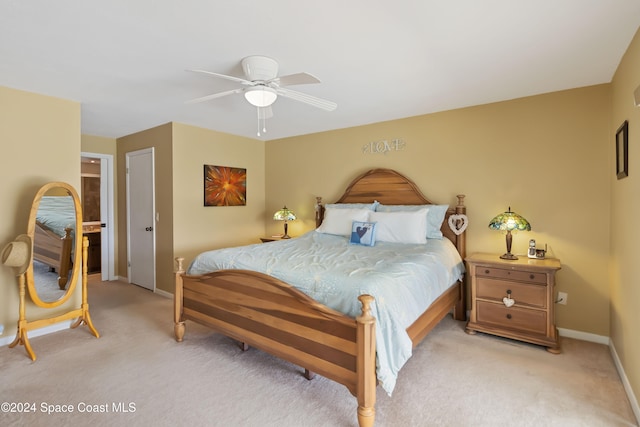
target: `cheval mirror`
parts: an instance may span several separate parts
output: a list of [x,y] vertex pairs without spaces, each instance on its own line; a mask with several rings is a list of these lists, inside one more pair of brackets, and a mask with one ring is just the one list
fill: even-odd
[[[27,335],[28,331],[66,320],[77,318],[76,322],[72,324],[71,329],[85,323],[93,335],[99,338],[99,334],[91,322],[87,300],[87,272],[88,238],[83,236],[81,203],[77,193],[71,185],[63,182],[51,182],[40,188],[34,199],[30,213],[27,234],[33,242],[31,260],[23,276],[19,277],[20,289],[20,305],[17,338],[8,346],[13,347],[18,344],[24,345],[29,356],[35,361],[36,357],[29,343]],[[27,322],[25,315],[25,281],[29,297],[36,306],[47,309],[59,307],[72,296],[80,279],[82,288],[82,300],[81,307],[53,317]]]

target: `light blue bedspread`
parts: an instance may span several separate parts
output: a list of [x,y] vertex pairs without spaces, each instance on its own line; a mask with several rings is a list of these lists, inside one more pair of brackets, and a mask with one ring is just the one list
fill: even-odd
[[42,196],[37,213],[36,218],[39,223],[59,236],[64,237],[66,233],[64,229],[69,228],[75,229],[75,224],[76,218],[74,202],[72,196]]
[[188,269],[187,274],[202,274],[222,269],[245,269],[257,271],[273,276],[293,286],[319,302],[351,317],[357,317],[361,312],[361,305],[357,298],[360,294],[370,294],[376,299],[372,307],[372,314],[376,319],[377,376],[385,391],[391,396],[400,369],[412,354],[412,342],[406,330],[429,306],[439,295],[464,275],[464,264],[453,244],[447,239],[431,239],[425,244],[406,244],[378,242],[373,247],[349,244],[347,237],[319,233],[314,230],[294,239],[204,252],[196,257]]

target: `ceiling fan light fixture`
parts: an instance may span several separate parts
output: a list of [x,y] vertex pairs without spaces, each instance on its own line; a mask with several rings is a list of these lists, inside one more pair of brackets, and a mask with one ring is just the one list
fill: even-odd
[[269,87],[265,86],[255,86],[250,88],[246,89],[244,95],[248,102],[254,106],[259,107],[267,107],[273,104],[277,98],[277,94],[275,90]]

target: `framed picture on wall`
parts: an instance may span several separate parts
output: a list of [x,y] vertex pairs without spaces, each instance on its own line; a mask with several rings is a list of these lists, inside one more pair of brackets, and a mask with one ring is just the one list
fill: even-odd
[[616,172],[617,180],[628,176],[628,122],[626,119],[623,124],[619,127],[616,133]]
[[246,180],[247,174],[246,169],[233,167],[221,166],[204,165],[204,206],[246,206]]

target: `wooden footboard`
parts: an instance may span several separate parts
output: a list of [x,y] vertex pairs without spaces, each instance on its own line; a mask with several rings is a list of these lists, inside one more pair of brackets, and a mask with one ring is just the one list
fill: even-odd
[[71,260],[73,240],[71,235],[73,228],[65,228],[65,237],[61,237],[37,224],[36,223],[33,250],[33,257],[34,259],[47,265],[59,273],[58,282],[60,289],[65,289],[68,281],[68,276],[72,266]]
[[373,426],[375,414],[376,385],[375,362],[375,321],[369,310],[374,297],[364,295],[359,297],[363,307],[361,315],[354,319],[326,307],[287,284],[275,278],[257,272],[242,270],[223,270],[200,276],[189,276],[184,274],[182,258],[177,258],[178,266],[175,276],[174,316],[176,341],[182,341],[185,330],[185,320],[193,320],[241,342],[255,347],[324,376],[346,386],[358,401],[358,421],[361,426]]

